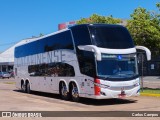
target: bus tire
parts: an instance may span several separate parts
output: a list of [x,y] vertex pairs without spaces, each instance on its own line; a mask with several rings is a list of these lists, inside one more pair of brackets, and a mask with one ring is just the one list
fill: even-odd
[[26,92],[26,86],[24,81],[21,81],[21,90],[24,92]]
[[69,93],[68,93],[66,84],[63,82],[61,82],[59,88],[60,95],[63,100],[69,100]]
[[80,99],[77,85],[73,82],[74,83],[70,83],[72,84],[71,88],[71,92],[70,90],[72,99],[74,102],[78,102]]
[[26,88],[26,92],[29,94],[31,94],[30,85],[29,81],[28,83],[27,81]]

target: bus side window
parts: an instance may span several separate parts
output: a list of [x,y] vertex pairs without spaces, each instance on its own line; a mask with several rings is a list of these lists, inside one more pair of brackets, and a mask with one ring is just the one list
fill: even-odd
[[31,76],[43,76],[41,77],[46,76],[48,76],[59,77],[57,76],[62,77],[71,77],[75,76],[75,74],[74,67],[66,63],[61,63],[59,62],[57,63],[42,64],[36,65],[32,65],[28,66],[28,72],[30,75]]
[[77,61],[79,61],[80,71],[81,73],[88,76],[95,77],[96,74],[95,69],[95,62],[94,53],[92,52],[85,51],[81,51],[81,56],[79,56],[79,60]]
[[41,41],[44,42],[41,47],[43,47],[40,49],[44,49],[45,52],[47,52],[60,49],[68,49],[73,50],[73,44],[72,40],[71,33],[70,31],[65,31],[63,32],[53,36],[50,36],[46,38],[43,40]]

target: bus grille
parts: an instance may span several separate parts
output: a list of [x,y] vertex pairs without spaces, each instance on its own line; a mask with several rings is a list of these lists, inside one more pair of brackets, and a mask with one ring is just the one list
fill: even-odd
[[109,87],[110,90],[119,91],[123,90],[121,89],[126,90],[130,90],[136,87],[132,85],[133,86],[113,86]]

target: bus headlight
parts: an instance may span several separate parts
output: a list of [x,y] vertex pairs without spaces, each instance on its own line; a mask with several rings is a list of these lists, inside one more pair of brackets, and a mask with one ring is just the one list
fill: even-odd
[[132,86],[136,87],[140,85],[140,83],[138,82],[136,82],[132,84],[134,85]]
[[100,84],[100,87],[103,88],[109,88],[111,86],[108,85]]
[[102,84],[95,83],[95,85],[101,88],[109,88],[111,86]]

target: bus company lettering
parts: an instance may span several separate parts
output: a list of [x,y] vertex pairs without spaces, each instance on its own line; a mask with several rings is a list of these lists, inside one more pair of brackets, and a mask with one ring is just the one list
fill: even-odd
[[45,63],[60,62],[65,62],[66,60],[66,56],[65,51],[59,50],[55,50],[57,51],[52,51],[38,54],[34,55],[27,56],[19,58],[15,58],[15,63],[16,61],[17,66],[32,65]]

